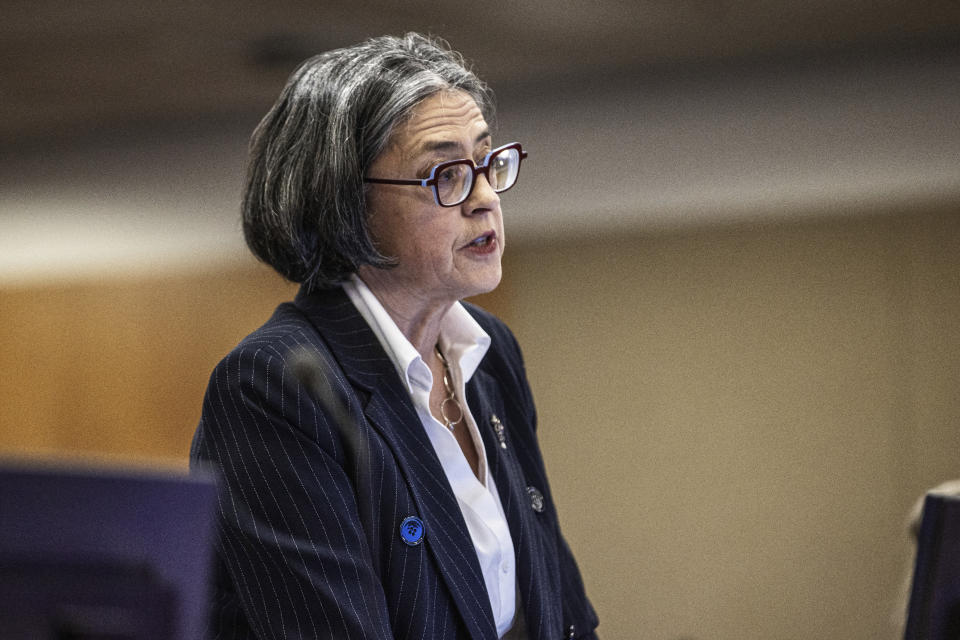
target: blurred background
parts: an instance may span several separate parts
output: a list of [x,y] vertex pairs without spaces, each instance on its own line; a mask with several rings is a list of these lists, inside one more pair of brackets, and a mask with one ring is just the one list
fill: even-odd
[[896,615],[912,552],[905,533],[905,512],[926,488],[960,474],[960,4],[954,0],[817,0],[801,3],[626,0],[497,3],[253,2],[246,0],[191,2],[4,0],[0,25],[0,454],[162,460],[184,467],[207,378],[216,361],[296,290],[249,257],[242,244],[238,214],[247,138],[298,62],[314,53],[379,34],[418,30],[443,36],[467,56],[498,94],[497,141],[520,140],[531,153],[518,186],[503,198],[509,244],[502,287],[480,301],[511,324],[523,346],[540,416],[540,435],[563,525],[601,619],[603,638],[720,639],[897,638]]

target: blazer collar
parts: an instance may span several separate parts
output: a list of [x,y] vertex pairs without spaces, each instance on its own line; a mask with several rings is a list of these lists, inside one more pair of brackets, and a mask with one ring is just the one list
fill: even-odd
[[356,309],[341,287],[307,293],[303,290],[296,296],[295,303],[307,316],[327,343],[333,356],[352,385],[363,393],[357,393],[367,420],[390,447],[405,479],[426,529],[425,543],[450,591],[465,624],[474,640],[485,640],[497,637],[492,611],[474,547],[455,496],[406,389],[395,368],[370,327]]
[[334,357],[349,380],[355,385],[367,391],[375,390],[385,378],[396,377],[394,367],[374,334],[341,287],[307,293],[302,287],[293,302],[310,320],[326,341]]

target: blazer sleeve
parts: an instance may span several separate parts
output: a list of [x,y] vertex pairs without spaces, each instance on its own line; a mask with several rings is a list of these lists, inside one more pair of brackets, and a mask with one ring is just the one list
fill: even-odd
[[[295,639],[323,638],[392,639],[385,594],[361,525],[355,490],[345,466],[345,454],[333,422],[304,392],[285,361],[285,355],[270,344],[247,343],[242,343],[216,367],[211,377],[191,453],[192,464],[214,467],[221,475],[219,556],[232,588],[216,597],[237,600],[235,621],[211,620],[211,625],[222,637],[253,635],[260,638]],[[230,607],[213,607],[221,614]]]

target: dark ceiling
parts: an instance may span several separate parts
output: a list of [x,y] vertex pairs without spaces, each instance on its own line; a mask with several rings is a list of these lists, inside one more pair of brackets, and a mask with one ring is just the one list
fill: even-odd
[[296,62],[318,51],[354,42],[370,35],[417,30],[442,35],[467,56],[497,90],[549,83],[559,86],[593,76],[626,70],[652,70],[717,62],[829,55],[852,51],[889,51],[958,46],[960,42],[960,3],[955,0],[809,0],[802,2],[679,0],[609,0],[597,2],[430,2],[418,0],[390,3],[355,0],[348,2],[217,0],[166,2],[123,0],[5,0],[0,25],[0,142],[50,139],[105,127],[263,112]]

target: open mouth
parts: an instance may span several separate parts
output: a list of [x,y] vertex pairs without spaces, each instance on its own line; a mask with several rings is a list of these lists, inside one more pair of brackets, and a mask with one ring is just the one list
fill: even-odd
[[490,231],[479,236],[465,246],[468,248],[482,248],[490,246],[494,241],[496,236],[494,232]]

